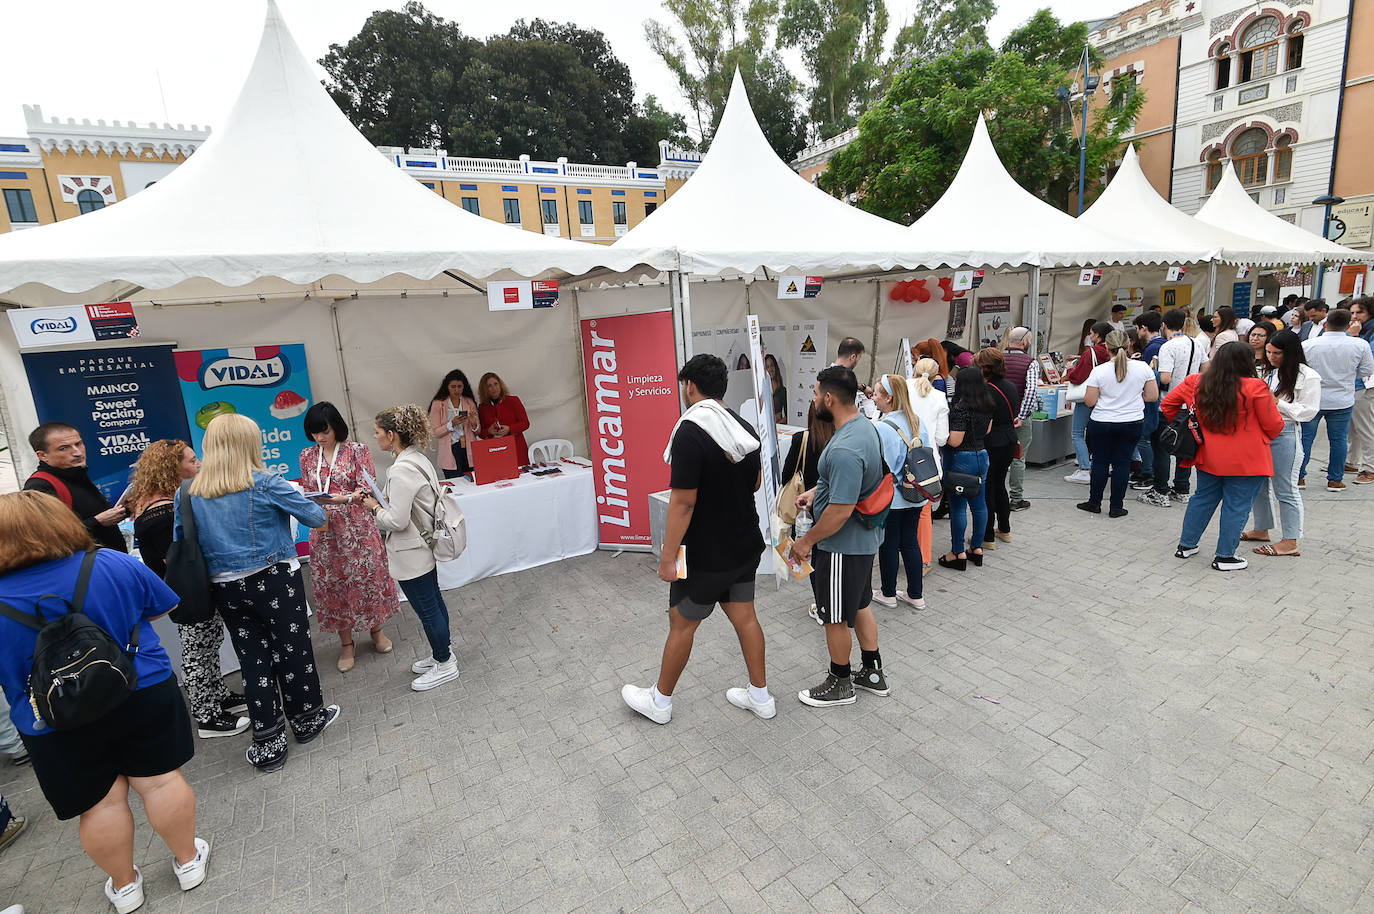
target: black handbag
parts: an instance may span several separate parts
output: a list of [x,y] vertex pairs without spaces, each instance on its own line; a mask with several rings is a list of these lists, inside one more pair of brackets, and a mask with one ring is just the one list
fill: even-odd
[[1203,432],[1195,410],[1185,404],[1168,424],[1162,427],[1159,433],[1159,441],[1168,452],[1178,460],[1194,460],[1203,441]]
[[164,580],[179,597],[179,605],[168,614],[174,623],[184,625],[208,621],[215,616],[215,604],[208,568],[198,540],[188,481],[183,483],[178,494],[183,537],[173,542],[168,550]]
[[970,499],[981,497],[982,479],[976,475],[946,470],[942,479],[946,496]]

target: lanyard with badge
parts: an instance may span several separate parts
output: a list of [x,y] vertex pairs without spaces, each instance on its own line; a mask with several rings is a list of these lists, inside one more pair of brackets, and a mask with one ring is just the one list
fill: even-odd
[[[330,488],[336,463],[344,446],[342,442],[336,442],[334,452],[329,464],[328,476],[324,476],[323,445],[318,446],[316,480],[320,493],[330,494]],[[326,519],[326,523],[322,530],[327,533],[331,519],[332,510],[340,506],[324,505]]]

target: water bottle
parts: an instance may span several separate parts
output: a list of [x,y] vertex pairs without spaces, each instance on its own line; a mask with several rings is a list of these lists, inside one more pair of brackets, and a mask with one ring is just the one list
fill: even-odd
[[794,539],[800,539],[810,530],[813,525],[813,521],[809,509],[805,508],[799,508],[794,524]]

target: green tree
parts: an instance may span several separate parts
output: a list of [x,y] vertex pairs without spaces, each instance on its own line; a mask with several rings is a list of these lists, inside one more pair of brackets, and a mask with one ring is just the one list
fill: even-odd
[[687,133],[687,123],[681,114],[663,109],[654,95],[649,94],[645,98],[637,113],[630,118],[626,131],[625,140],[627,160],[642,164],[657,163],[659,151],[658,144],[660,140],[667,140],[671,147],[692,148],[692,142]]
[[[1069,105],[1057,97],[1056,89],[1071,84],[1078,61],[1069,54],[1076,47],[1080,56],[1086,37],[1085,24],[1062,26],[1045,10],[1012,34],[998,51],[985,46],[961,46],[928,59],[918,59],[897,73],[887,95],[859,120],[859,137],[832,159],[819,186],[835,194],[857,193],[860,207],[890,219],[909,223],[920,216],[944,193],[963,159],[979,113],[986,113],[989,132],[1000,157],[1014,178],[1030,193],[1067,210],[1070,191],[1076,188],[1078,165],[1078,133]],[[1108,157],[1118,154],[1145,97],[1138,91],[1115,107],[1100,108],[1089,120],[1086,170],[1090,183]]]
[[785,160],[793,159],[805,144],[805,119],[798,113],[796,101],[800,87],[775,48],[780,11],[777,0],[663,0],[663,7],[672,15],[685,38],[685,47],[673,30],[655,19],[644,22],[646,39],[676,78],[691,107],[703,148],[707,147],[724,109],[736,67],[744,80],[756,118],[775,152]]
[[997,10],[995,0],[921,0],[913,14],[911,21],[900,29],[895,39],[889,70],[892,74],[918,59],[926,59],[959,48],[969,49],[989,46],[987,25]]
[[465,36],[457,25],[432,14],[420,3],[410,0],[400,11],[384,10],[371,14],[357,35],[343,45],[331,44],[327,55],[319,61],[327,73],[325,88],[347,117],[374,145],[430,147],[446,144],[449,124],[464,105],[458,83],[482,47],[480,42]]
[[877,96],[883,67],[883,43],[889,20],[884,0],[786,0],[778,30],[779,43],[801,49],[814,85],[810,90],[809,118],[817,138],[829,137],[849,129]]

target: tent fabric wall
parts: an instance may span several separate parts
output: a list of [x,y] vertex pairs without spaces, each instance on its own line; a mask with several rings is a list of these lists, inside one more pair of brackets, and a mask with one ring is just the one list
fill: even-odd
[[[1145,289],[1144,303],[1146,307],[1158,303],[1164,274],[1160,267],[1106,269],[1098,286],[1078,286],[1076,271],[1047,273],[1042,277],[1042,290],[1051,292],[1049,349],[1071,355],[1079,354],[1076,349],[1083,323],[1087,319],[1110,321],[1112,290],[1119,288],[1140,287]],[[1201,265],[1187,272],[1183,284],[1192,286],[1193,308],[1202,307],[1213,310],[1207,303],[1206,290],[1208,273],[1206,265]],[[1229,284],[1219,275],[1218,286],[1229,295]]]

